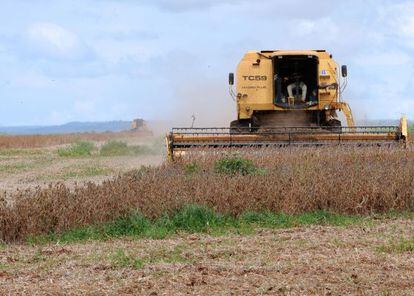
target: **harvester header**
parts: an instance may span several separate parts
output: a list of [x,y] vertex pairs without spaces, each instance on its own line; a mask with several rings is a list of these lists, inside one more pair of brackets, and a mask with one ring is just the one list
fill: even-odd
[[[331,54],[324,50],[268,50],[264,51],[248,51],[238,65],[236,75],[229,73],[230,93],[236,103],[238,118],[230,123],[230,127],[215,128],[173,128],[167,139],[168,154],[170,159],[190,149],[203,148],[262,147],[296,145],[316,145],[349,144],[361,146],[405,144],[408,136],[407,121],[405,117],[401,118],[399,126],[355,126],[351,109],[347,103],[342,100],[342,95],[347,85],[347,65],[339,66],[333,59]],[[342,126],[337,113],[342,112],[346,119],[347,127]],[[232,88],[236,81],[236,89]]]

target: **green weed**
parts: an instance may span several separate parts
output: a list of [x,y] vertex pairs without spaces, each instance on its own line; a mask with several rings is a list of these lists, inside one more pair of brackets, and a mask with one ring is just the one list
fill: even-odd
[[112,171],[111,169],[100,167],[92,166],[88,166],[86,167],[82,167],[76,170],[69,171],[65,172],[60,176],[58,176],[60,180],[61,179],[66,180],[74,178],[81,178],[97,176],[103,176],[108,175],[113,172]]
[[37,149],[33,149],[25,148],[27,149],[20,148],[22,149],[0,149],[0,156],[35,156],[45,154],[46,152],[45,150]]
[[58,149],[58,155],[62,157],[75,157],[90,156],[95,148],[95,144],[91,142],[85,141],[79,141],[74,143],[73,143],[68,147],[60,149]]
[[230,232],[233,232],[244,235],[253,233],[257,227],[262,228],[285,228],[308,225],[328,225],[343,226],[353,224],[363,223],[367,219],[362,217],[333,214],[323,211],[294,215],[289,215],[282,213],[278,213],[264,212],[260,213],[254,212],[247,212],[235,217],[228,214],[221,214],[217,213],[205,206],[195,205],[187,205],[172,215],[165,214],[159,218],[154,220],[149,219],[138,212],[117,219],[111,222],[78,228],[59,234],[50,234],[45,236],[31,237],[29,242],[33,244],[41,244],[51,241],[68,242],[88,240],[103,240],[126,236],[130,236],[142,238],[162,239],[177,232],[182,231],[190,233],[208,233],[216,235],[223,235]]
[[128,144],[124,142],[115,140],[111,140],[107,142],[100,148],[100,150],[99,154],[102,156],[119,156],[134,155],[149,154],[153,153],[152,149],[150,147],[142,145],[142,146],[137,145],[133,146],[128,146]]
[[118,249],[111,257],[112,265],[117,268],[129,268],[140,269],[144,266],[144,262],[142,259],[138,258],[134,258],[127,253],[122,249]]
[[204,206],[194,205],[187,205],[182,208],[172,219],[172,223],[174,228],[191,232],[205,232],[211,227],[216,227],[222,225],[225,217],[219,214],[215,213],[210,209]]
[[31,260],[31,262],[37,262],[46,261],[47,259],[47,257],[43,255],[41,249],[37,249]]
[[191,175],[199,172],[200,170],[200,169],[199,165],[195,162],[191,162],[184,165],[184,170],[186,175]]
[[117,249],[110,257],[113,268],[126,268],[139,269],[143,268],[146,264],[154,264],[162,262],[165,263],[173,263],[188,262],[188,259],[183,256],[182,254],[185,249],[185,247],[181,245],[176,245],[171,251],[165,247],[158,249],[153,250],[149,255],[141,257],[137,257],[133,256],[128,252],[123,249]]
[[228,175],[234,175],[239,174],[243,175],[258,174],[264,174],[266,170],[258,168],[254,165],[252,160],[238,157],[227,157],[225,158],[221,158],[216,161],[214,167],[214,171],[219,174]]
[[0,165],[0,172],[15,173],[27,170],[34,167],[33,164],[29,163],[19,162],[21,163],[5,164]]
[[387,253],[397,253],[414,252],[414,235],[413,237],[406,239],[408,238],[400,238],[398,241],[390,242],[387,244],[382,245],[377,248],[377,251]]

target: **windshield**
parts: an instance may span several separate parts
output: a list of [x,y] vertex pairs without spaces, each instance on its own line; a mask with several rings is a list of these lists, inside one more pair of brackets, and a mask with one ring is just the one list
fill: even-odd
[[317,72],[318,58],[315,56],[276,56],[274,59],[274,86],[275,84],[274,101],[275,105],[286,108],[293,109],[304,109],[318,104]]

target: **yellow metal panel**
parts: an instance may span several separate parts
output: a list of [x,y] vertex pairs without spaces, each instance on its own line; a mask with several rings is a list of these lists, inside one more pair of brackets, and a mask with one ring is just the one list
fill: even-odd
[[[251,117],[254,111],[268,111],[275,110],[285,111],[285,109],[278,107],[273,104],[274,98],[274,86],[272,57],[280,55],[310,55],[319,57],[318,76],[318,81],[319,85],[330,85],[334,83],[338,83],[337,65],[329,53],[325,51],[303,50],[276,50],[268,52],[250,51],[246,54],[238,65],[236,79],[237,93],[238,97],[237,101],[238,119],[247,119]],[[338,101],[338,91],[332,87],[331,88],[318,90],[319,94],[319,103],[317,107],[309,108],[306,110],[323,110],[324,107]]]
[[250,59],[243,59],[240,63],[237,70],[237,93],[241,95],[240,98],[241,102],[249,104],[252,103],[271,103],[273,94],[273,76],[272,61],[268,59],[262,58],[257,54],[252,58],[249,54]]
[[407,141],[408,139],[408,124],[407,119],[405,115],[403,115],[400,120],[400,129],[402,137]]
[[[334,83],[339,84],[337,72],[337,67],[335,62],[330,58],[324,58],[319,59],[318,75],[319,85],[321,86],[326,85],[330,85]],[[325,106],[337,101],[338,97],[338,93],[337,89],[330,88],[328,89],[319,89],[319,99],[320,97],[319,105],[321,109]]]

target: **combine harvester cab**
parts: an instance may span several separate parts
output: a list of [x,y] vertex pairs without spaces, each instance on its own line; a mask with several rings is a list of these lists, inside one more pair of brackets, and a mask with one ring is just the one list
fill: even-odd
[[[238,65],[236,79],[236,92],[233,91],[234,73],[229,75],[230,92],[237,104],[237,120],[232,121],[229,127],[189,128],[173,128],[166,138],[168,156],[171,161],[178,156],[197,149],[218,148],[273,147],[298,146],[350,145],[359,146],[407,146],[408,128],[405,116],[401,117],[399,126],[355,126],[351,110],[348,104],[342,100],[342,94],[347,84],[347,66],[339,67],[330,54],[323,50],[293,51],[279,51],[249,51]],[[337,115],[338,110],[346,116],[347,126],[343,127]]]

